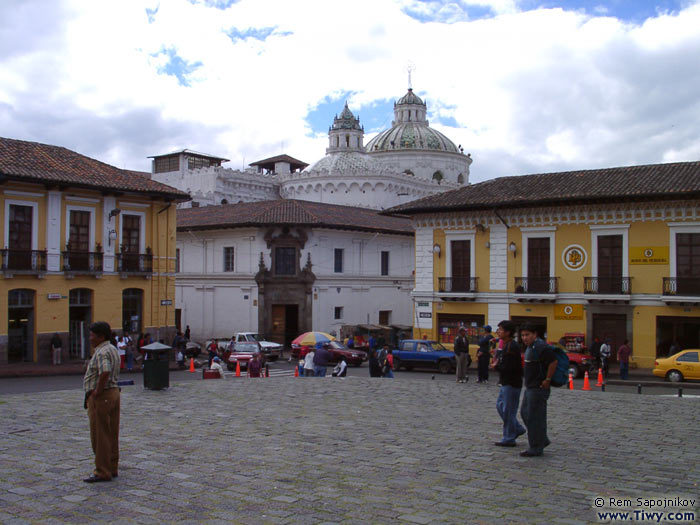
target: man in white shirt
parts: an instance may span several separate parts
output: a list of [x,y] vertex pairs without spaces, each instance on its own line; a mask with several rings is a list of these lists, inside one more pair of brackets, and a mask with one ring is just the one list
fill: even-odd
[[212,361],[212,364],[210,368],[211,371],[218,371],[220,378],[224,378],[224,373],[223,369],[221,365],[221,362],[219,357],[214,357]]

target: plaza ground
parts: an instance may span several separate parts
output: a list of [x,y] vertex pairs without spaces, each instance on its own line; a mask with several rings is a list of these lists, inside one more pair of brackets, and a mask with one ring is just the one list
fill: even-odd
[[494,408],[498,387],[406,378],[394,381],[364,377],[299,379],[287,375],[266,379],[228,378],[221,381],[173,381],[169,390],[152,391],[136,386],[122,388],[120,477],[111,483],[85,484],[81,480],[92,472],[93,459],[80,389],[0,396],[0,523],[89,523],[106,521],[140,523],[189,522],[222,523],[584,523],[597,522],[594,498],[699,497],[700,451],[697,446],[698,399],[592,392],[553,390],[549,413],[551,445],[542,458],[522,458],[517,454],[527,446],[522,438],[515,449],[493,447],[502,426]]

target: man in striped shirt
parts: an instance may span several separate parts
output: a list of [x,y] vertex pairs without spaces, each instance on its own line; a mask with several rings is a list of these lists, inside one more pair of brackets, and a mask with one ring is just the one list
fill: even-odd
[[88,483],[110,481],[118,475],[119,448],[118,444],[120,409],[120,392],[118,385],[120,358],[118,351],[111,343],[111,328],[107,322],[95,322],[90,327],[90,342],[95,351],[89,362],[84,376],[85,406],[88,411],[92,447],[95,455],[95,472],[83,481]]

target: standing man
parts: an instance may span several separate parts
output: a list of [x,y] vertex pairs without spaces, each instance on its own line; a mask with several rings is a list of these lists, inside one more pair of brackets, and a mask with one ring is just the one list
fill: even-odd
[[[479,350],[477,351],[478,383],[487,383],[489,375],[488,372],[491,356],[490,351],[490,343],[493,338],[491,325],[486,325],[484,328],[485,335],[479,340]],[[516,411],[517,413],[517,406]]]
[[469,343],[466,337],[466,328],[462,326],[458,330],[458,335],[455,339],[454,346],[454,350],[456,361],[456,383],[467,383],[467,375]]
[[625,339],[623,343],[618,350],[618,356],[620,375],[621,380],[627,380],[629,376],[629,359],[631,352],[627,339]]
[[62,341],[58,333],[55,333],[51,339],[52,357],[52,361],[53,365],[60,365],[61,363]]
[[314,365],[314,373],[315,377],[325,377],[327,372],[327,366],[331,356],[329,351],[324,347],[322,343],[317,343],[316,348],[314,355],[313,361]]
[[517,416],[522,386],[523,371],[520,347],[513,337],[517,328],[511,320],[503,320],[498,325],[497,334],[504,344],[503,350],[495,364],[495,369],[499,372],[501,385],[497,401],[497,410],[503,422],[503,435],[501,440],[493,443],[497,446],[508,447],[516,447],[516,439],[527,431],[518,421]]
[[92,448],[95,455],[95,472],[83,481],[89,483],[110,481],[118,475],[119,448],[118,442],[120,413],[120,391],[118,387],[120,360],[118,350],[110,343],[111,329],[107,322],[95,322],[90,327],[90,344],[95,350],[87,366],[84,378],[85,403],[88,413]]
[[602,364],[603,375],[606,379],[608,377],[609,365],[610,358],[611,354],[611,348],[609,339],[606,339],[604,343],[600,347],[600,357]]
[[550,444],[547,434],[547,401],[550,395],[551,381],[557,365],[557,360],[552,350],[548,348],[542,339],[538,338],[536,328],[530,323],[524,323],[521,327],[521,340],[526,347],[524,373],[525,391],[522,402],[521,415],[527,429],[529,448],[519,454],[524,457],[541,456],[545,447]]
[[590,349],[590,355],[594,358],[595,362],[596,369],[600,369],[602,367],[601,362],[601,354],[600,356],[601,343],[599,338],[595,337]]

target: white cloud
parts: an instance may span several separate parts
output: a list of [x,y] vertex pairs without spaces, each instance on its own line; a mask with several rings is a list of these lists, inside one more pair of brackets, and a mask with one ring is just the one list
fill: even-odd
[[[472,181],[510,174],[700,158],[700,67],[700,6],[696,1],[676,15],[663,14],[636,26],[613,18],[557,9],[520,11],[512,0],[432,2],[408,0],[359,0],[341,11],[333,1],[241,0],[225,9],[187,0],[149,1],[29,0],[0,3],[0,16],[6,21],[0,31],[0,135],[59,144],[126,168],[149,170],[147,156],[185,147],[226,156],[234,167],[284,151],[310,163],[323,156],[327,140],[324,132],[313,134],[304,117],[329,95],[351,92],[350,107],[369,107],[373,102],[401,97],[406,87],[406,62],[414,62],[413,87],[441,117],[453,117],[460,127],[433,125],[473,155]],[[162,72],[171,59],[165,49],[190,66],[186,86]],[[471,21],[469,9],[487,6],[496,16]],[[422,21],[406,14],[407,8],[426,18]],[[145,9],[157,10],[150,23]],[[239,38],[228,37],[233,28]]]

